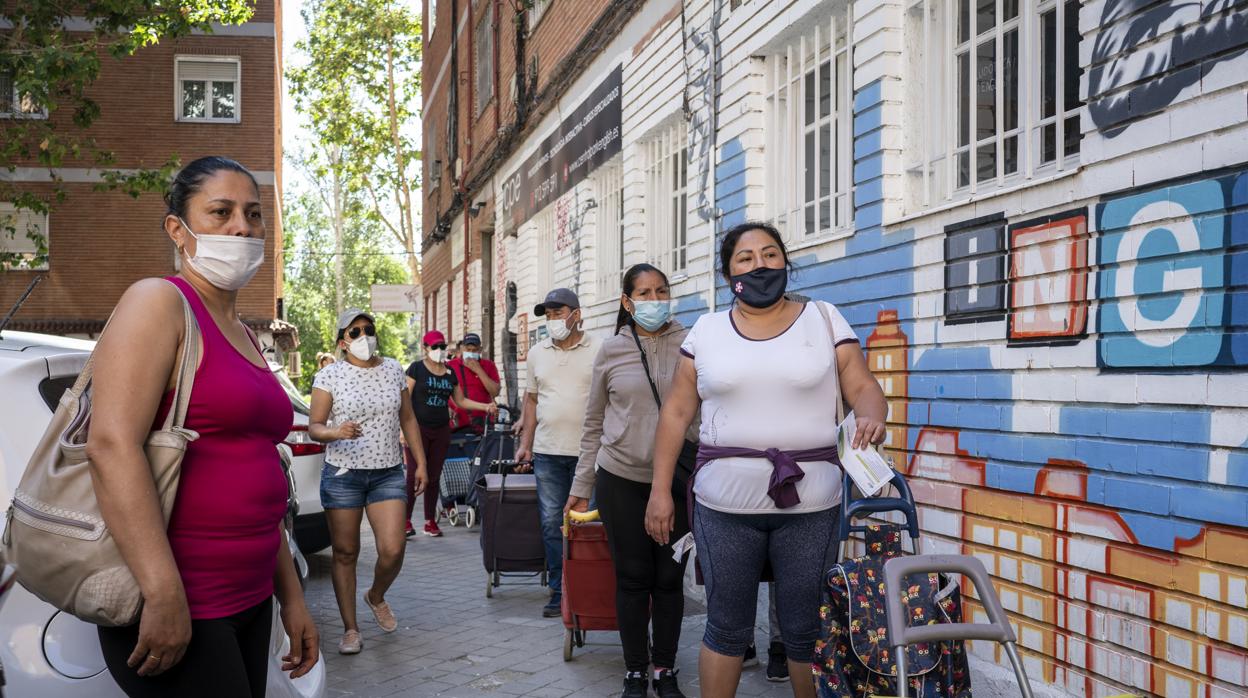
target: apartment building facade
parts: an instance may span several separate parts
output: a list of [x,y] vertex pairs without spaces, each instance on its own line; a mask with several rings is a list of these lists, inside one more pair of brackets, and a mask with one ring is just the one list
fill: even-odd
[[[258,0],[250,22],[158,43],[120,61],[103,55],[99,77],[88,91],[102,113],[85,135],[116,155],[113,169],[158,168],[175,154],[183,164],[207,154],[234,158],[250,169],[259,181],[267,231],[265,264],[239,297],[239,314],[257,333],[268,356],[276,361],[297,344],[296,330],[282,319],[281,132],[281,17],[279,0]],[[104,175],[87,161],[70,161],[52,173],[34,163],[19,163],[15,172],[0,175],[23,190],[52,197],[54,174],[68,197],[53,205],[49,214],[18,222],[41,229],[48,243],[48,261],[43,269],[0,271],[0,307],[7,311],[36,275],[45,277],[9,325],[13,329],[85,337],[96,337],[125,288],[141,278],[174,274],[181,262],[163,230],[164,204],[159,193],[146,193],[135,199],[120,191],[96,191]],[[0,130],[6,118],[43,118],[38,114],[20,114],[20,99],[0,98]],[[21,236],[0,241],[10,252],[29,253],[30,242]],[[0,76],[0,89],[13,90],[12,83]],[[0,216],[14,211],[0,201]]]
[[[726,308],[732,299],[716,269],[718,234],[742,220],[769,220],[784,232],[797,269],[792,291],[835,303],[854,326],[890,402],[887,448],[920,499],[924,551],[976,554],[994,574],[1035,679],[1074,696],[1106,696],[1126,692],[1185,697],[1248,696],[1248,280],[1248,10],[1229,1],[1140,3],[1106,0],[649,0],[583,66],[552,112],[538,120],[493,176],[492,226],[492,294],[517,312],[494,322],[495,341],[516,336],[517,366],[546,329],[528,311],[552,285],[579,292],[590,331],[609,333],[618,304],[620,273],[634,262],[652,262],[669,273],[681,321]],[[982,665],[1002,661],[991,645],[973,645]],[[554,0],[547,12],[579,3]]]

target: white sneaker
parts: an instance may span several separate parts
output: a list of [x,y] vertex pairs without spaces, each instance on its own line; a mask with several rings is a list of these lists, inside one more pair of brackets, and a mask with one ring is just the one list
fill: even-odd
[[339,643],[338,649],[340,654],[347,655],[359,654],[362,650],[363,644],[362,638],[359,632],[355,630],[346,631]]

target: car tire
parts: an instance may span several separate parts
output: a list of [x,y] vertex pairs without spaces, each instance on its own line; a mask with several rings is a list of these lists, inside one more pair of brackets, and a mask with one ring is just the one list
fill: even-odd
[[331,541],[327,518],[324,512],[297,517],[295,524],[295,538],[297,546],[304,555],[311,555],[330,547]]

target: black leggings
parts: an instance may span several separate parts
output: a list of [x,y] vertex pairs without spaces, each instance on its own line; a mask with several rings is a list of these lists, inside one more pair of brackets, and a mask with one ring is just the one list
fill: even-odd
[[[596,502],[606,530],[615,569],[617,590],[616,601],[618,624],[627,670],[644,672],[650,663],[650,620],[653,612],[653,663],[655,667],[674,668],[684,608],[683,580],[686,562],[674,562],[672,546],[659,546],[646,534],[644,522],[651,486],[614,475],[599,467],[596,480]],[[674,542],[688,532],[684,497],[682,492],[675,500],[675,529],[670,540]]]
[[138,641],[139,624],[119,628],[98,627],[102,651],[110,674],[129,698],[183,698],[228,696],[242,698],[264,698],[267,683],[268,651],[272,621],[272,597],[260,604],[228,617],[204,620],[192,620],[192,638],[184,656],[178,664],[158,676],[141,677],[126,663]]

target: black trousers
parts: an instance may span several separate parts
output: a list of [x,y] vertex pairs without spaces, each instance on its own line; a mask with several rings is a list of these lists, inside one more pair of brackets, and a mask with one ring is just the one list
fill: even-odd
[[[672,560],[672,546],[659,546],[646,534],[644,522],[651,486],[614,475],[599,467],[596,480],[596,497],[598,509],[605,526],[615,570],[617,587],[616,602],[618,623],[627,670],[644,672],[652,660],[655,667],[674,668],[678,646],[684,607],[683,581],[686,563]],[[675,496],[675,529],[670,540],[674,542],[689,532],[684,493]],[[650,656],[650,630],[653,621],[653,657]]]
[[110,673],[129,698],[213,698],[227,696],[239,698],[263,698],[266,692],[269,644],[272,621],[272,597],[259,604],[229,617],[205,620],[192,620],[192,639],[182,660],[166,672],[156,676],[141,677],[126,662],[137,644],[139,624],[119,628],[98,627],[102,651]]

